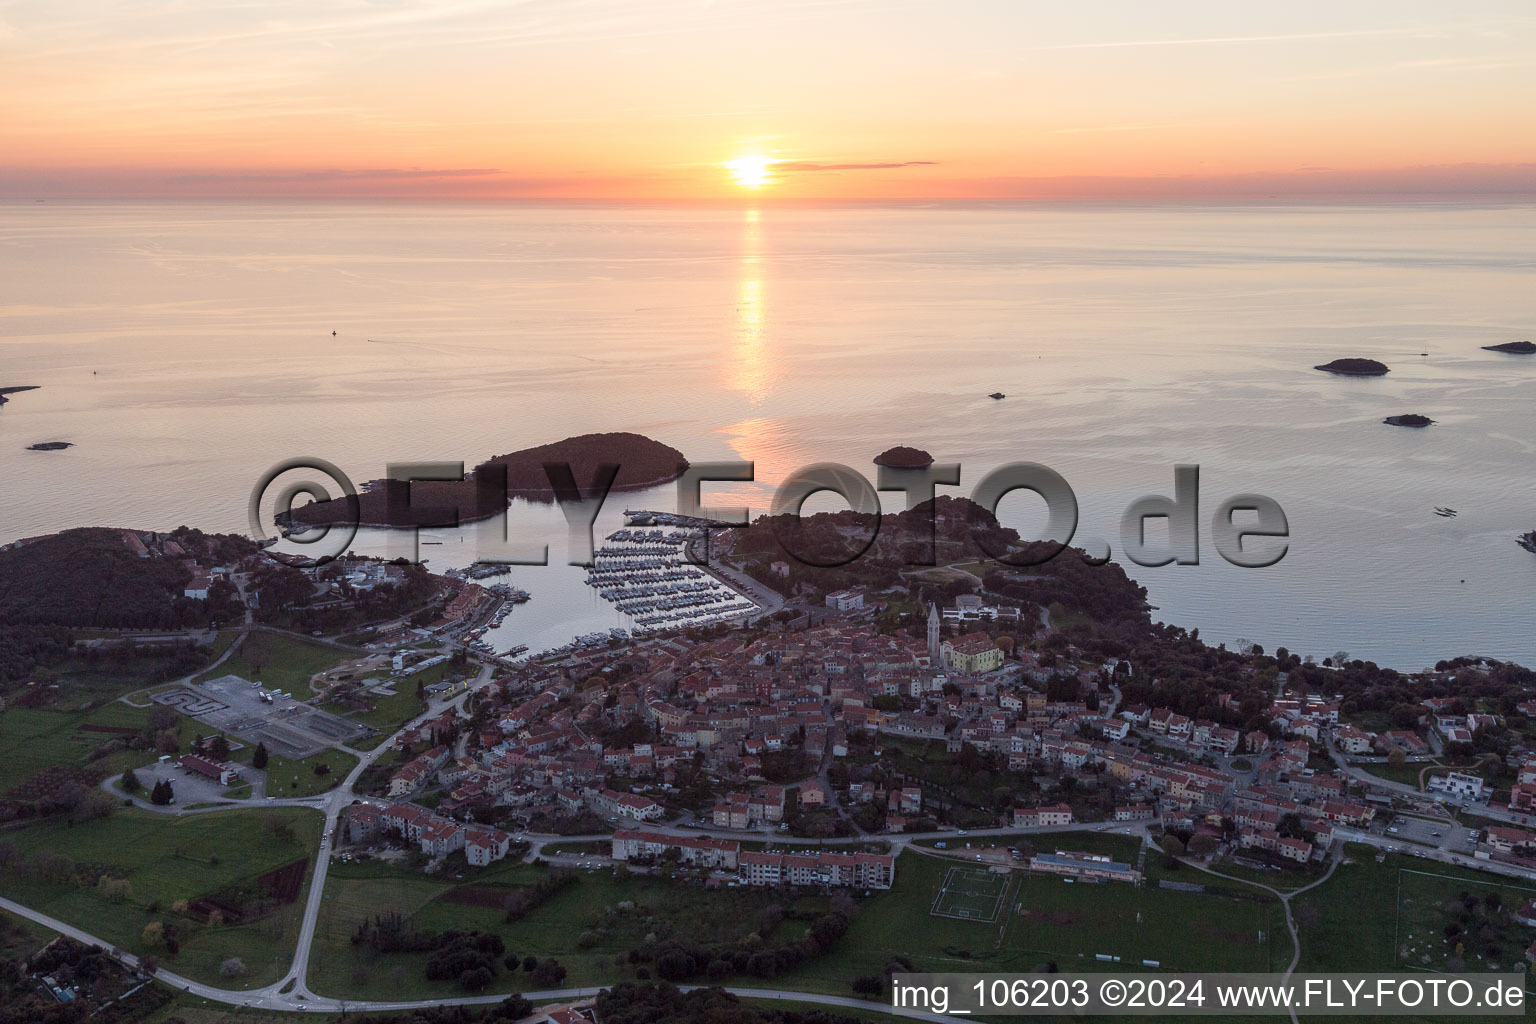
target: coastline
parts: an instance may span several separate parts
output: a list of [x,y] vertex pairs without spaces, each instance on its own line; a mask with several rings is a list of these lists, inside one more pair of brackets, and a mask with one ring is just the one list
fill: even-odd
[[[461,515],[458,520],[459,525],[476,523],[491,519],[506,512],[513,498],[545,504],[554,504],[558,499],[553,495],[546,496],[535,491],[526,492],[509,490],[507,494],[509,501],[507,506],[482,512],[478,511],[467,516]],[[616,482],[609,488],[608,495],[642,491],[666,485],[674,481],[678,474],[648,480],[622,483]],[[338,525],[334,522],[304,523],[291,523],[289,512],[273,517],[285,535],[301,536],[313,530]],[[356,524],[360,527],[387,530],[427,529],[448,527],[432,527],[371,520],[365,516]],[[365,492],[359,491],[359,498]]]

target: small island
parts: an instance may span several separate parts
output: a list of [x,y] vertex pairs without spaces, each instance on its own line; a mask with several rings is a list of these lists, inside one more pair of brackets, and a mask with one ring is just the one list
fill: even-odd
[[1351,376],[1380,376],[1389,373],[1389,368],[1384,364],[1373,359],[1352,357],[1336,359],[1328,363],[1315,366],[1314,368],[1335,374]]
[[889,468],[908,469],[921,469],[930,466],[934,461],[932,456],[924,450],[906,446],[893,446],[874,458],[875,464]]
[[1005,394],[998,392],[994,392],[987,396],[995,400],[1001,400],[1005,398]]
[[55,451],[67,449],[73,446],[72,442],[60,441],[47,441],[33,444],[28,446],[26,450],[33,451]]
[[[359,488],[357,507],[361,525],[398,528],[471,522],[489,518],[505,510],[511,498],[553,503],[558,496],[545,468],[546,464],[569,464],[576,488],[583,493],[589,492],[601,467],[614,464],[619,468],[610,489],[613,493],[648,489],[673,481],[688,468],[688,460],[675,448],[636,433],[615,432],[582,435],[488,459],[459,480],[415,482],[410,487],[410,508],[390,508],[384,480],[370,481]],[[308,528],[353,523],[352,503],[343,497],[302,505],[278,517],[278,525],[296,533]]]
[[1536,353],[1536,344],[1528,340],[1509,342],[1496,345],[1482,346],[1484,350],[1510,354],[1521,354],[1526,355]]
[[1432,425],[1435,421],[1420,414],[1401,414],[1386,417],[1383,421],[1384,424],[1396,426],[1420,428]]
[[0,387],[0,405],[5,404],[8,400],[7,396],[11,394],[32,390],[36,390],[40,386],[11,386],[7,387]]

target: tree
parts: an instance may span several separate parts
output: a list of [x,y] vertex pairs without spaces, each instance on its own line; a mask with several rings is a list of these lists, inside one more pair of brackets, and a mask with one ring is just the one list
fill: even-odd
[[533,981],[542,987],[551,988],[558,986],[566,977],[567,969],[552,958],[547,958],[539,962],[532,974]]
[[491,983],[493,979],[492,971],[484,965],[480,965],[462,972],[459,978],[460,986],[468,991],[478,992]]
[[171,783],[167,780],[159,780],[154,786],[151,793],[151,802],[162,807],[169,804],[174,800],[174,791]]
[[694,962],[692,957],[685,951],[681,949],[671,949],[659,956],[656,962],[658,976],[664,980],[673,981],[681,981],[694,972]]
[[1219,844],[1213,836],[1205,833],[1199,833],[1191,837],[1188,846],[1188,852],[1196,856],[1206,857],[1214,853]]
[[1176,858],[1182,856],[1185,852],[1185,848],[1183,844],[1176,835],[1169,833],[1164,835],[1161,841],[1161,845],[1164,851],[1169,855]]
[[1407,759],[1405,752],[1399,747],[1394,747],[1388,755],[1387,760],[1388,765],[1395,768],[1400,768],[1406,763]]
[[500,1004],[501,1016],[508,1020],[517,1021],[532,1015],[534,1008],[532,1002],[520,995],[513,995],[508,997]]
[[220,967],[220,973],[223,977],[230,978],[238,977],[246,972],[246,968],[241,958],[237,957],[231,957],[224,960]]
[[214,759],[222,761],[228,759],[230,755],[230,747],[227,739],[221,735],[216,735],[208,741],[207,747],[210,756]]
[[123,774],[121,781],[122,788],[128,793],[133,794],[139,792],[142,788],[142,784],[138,777],[133,769],[130,769]]
[[155,947],[164,942],[164,924],[159,921],[153,921],[145,925],[141,935],[141,942],[148,947]]
[[258,743],[252,758],[252,765],[255,769],[264,770],[267,766],[269,757],[267,749],[262,741]]

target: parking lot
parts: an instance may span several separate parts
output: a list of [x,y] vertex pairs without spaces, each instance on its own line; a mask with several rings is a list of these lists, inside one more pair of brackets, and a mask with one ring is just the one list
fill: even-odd
[[[137,796],[148,801],[150,791],[158,781],[169,781],[173,787],[175,807],[186,807],[198,804],[215,802],[227,799],[226,789],[214,780],[182,768],[174,758],[166,761],[158,761],[134,770],[142,786]],[[242,777],[233,784],[237,786],[250,781],[260,774],[248,768],[242,768]]]
[[1464,852],[1468,851],[1471,845],[1466,838],[1469,829],[1454,822],[1443,820],[1431,820],[1403,815],[1398,815],[1384,831],[1384,836],[1389,839]]
[[334,746],[349,744],[372,733],[370,728],[352,720],[329,713],[235,675],[225,675],[195,687],[183,686],[153,695],[152,699],[206,724],[211,728],[235,735],[251,743],[263,742],[270,751],[284,757],[300,759]]

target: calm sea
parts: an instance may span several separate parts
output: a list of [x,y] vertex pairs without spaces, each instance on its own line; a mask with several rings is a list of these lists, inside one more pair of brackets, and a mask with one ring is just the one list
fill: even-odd
[[[1514,539],[1536,525],[1536,357],[1499,356],[1478,346],[1536,336],[1536,209],[1528,205],[909,205],[826,208],[480,204],[54,203],[0,205],[0,385],[40,384],[0,410],[0,541],[88,524],[245,531],[249,489],[266,467],[294,455],[323,456],[361,483],[393,460],[478,460],[576,433],[631,429],[673,444],[693,459],[754,459],[759,483],[735,490],[759,512],[784,474],[812,461],[841,461],[865,470],[883,447],[905,442],[964,465],[961,494],[989,468],[1018,459],[1046,463],[1068,478],[1083,507],[1078,539],[1103,538],[1119,553],[1119,513],[1137,495],[1171,492],[1175,463],[1202,466],[1202,564],[1132,569],[1166,620],[1198,628],[1210,641],[1247,639],[1324,657],[1339,650],[1409,670],[1464,652],[1536,662],[1531,613],[1536,561]],[[517,506],[511,532],[550,543],[552,566],[513,573],[536,597],[507,620],[504,638],[541,648],[620,621],[569,566],[559,511]],[[1237,569],[1220,560],[1208,538],[1207,517],[1223,497],[1247,490],[1272,496],[1289,514],[1290,554],[1270,570]],[[1383,379],[1335,379],[1310,367],[1346,355],[1373,356],[1393,367]],[[421,549],[438,569],[474,558],[473,531]],[[1003,504],[1003,519],[1028,531],[1044,521],[1035,499],[1018,493]],[[624,505],[673,507],[667,491],[614,498],[602,520],[613,524]],[[1424,431],[1383,426],[1382,417],[1414,411],[1439,421]],[[22,450],[49,439],[75,442],[65,453]],[[390,540],[372,534],[357,546],[384,553]]]

